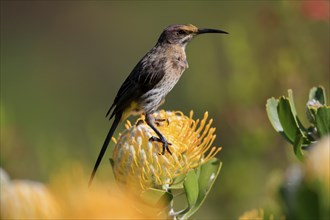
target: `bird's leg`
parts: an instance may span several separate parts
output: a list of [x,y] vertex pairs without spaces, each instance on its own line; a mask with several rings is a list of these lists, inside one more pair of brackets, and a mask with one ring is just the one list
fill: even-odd
[[151,141],[155,141],[159,142],[163,144],[163,149],[161,154],[164,155],[166,150],[170,155],[172,155],[171,151],[170,151],[168,146],[172,144],[168,142],[167,141],[166,139],[155,126],[155,118],[150,114],[146,114],[145,116],[145,120],[146,122],[158,136],[158,137],[153,136],[148,140]]

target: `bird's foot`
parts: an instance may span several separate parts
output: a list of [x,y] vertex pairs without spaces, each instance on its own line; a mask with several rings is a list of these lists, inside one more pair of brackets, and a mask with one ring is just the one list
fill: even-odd
[[164,122],[168,123],[166,124],[169,125],[169,121],[168,118],[164,119],[165,118],[154,118],[155,122],[156,125],[159,126],[161,126],[159,125],[163,122]]
[[169,148],[169,145],[173,145],[170,143],[166,141],[168,140],[164,139],[163,139],[153,136],[149,138],[149,141],[154,142],[154,141],[159,142],[163,144],[163,147],[161,155],[164,155],[165,153],[166,150],[171,156],[172,154]]

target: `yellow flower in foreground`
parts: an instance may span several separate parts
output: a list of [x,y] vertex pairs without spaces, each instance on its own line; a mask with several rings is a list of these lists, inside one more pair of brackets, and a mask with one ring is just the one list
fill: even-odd
[[[265,218],[264,211],[263,209],[255,209],[248,211],[243,214],[243,215],[239,217],[239,220],[265,220],[267,219],[272,220],[274,219],[273,215],[270,215],[269,218]],[[284,219],[283,217],[279,219]]]
[[150,142],[149,138],[153,136],[157,136],[151,128],[143,121],[143,117],[137,120],[137,124],[133,127],[128,120],[126,125],[126,129],[116,142],[113,154],[113,169],[116,179],[120,182],[128,184],[145,189],[150,187],[161,188],[165,188],[172,183],[175,178],[183,174],[184,176],[190,170],[195,168],[206,162],[217,154],[222,149],[219,147],[211,147],[216,136],[214,134],[216,128],[211,128],[212,120],[207,121],[208,113],[206,112],[202,120],[192,120],[193,113],[191,110],[189,118],[181,112],[168,112],[162,110],[153,114],[156,119],[167,119],[163,122],[158,123],[157,127],[171,145],[169,147],[173,155],[167,153],[160,155],[162,151],[162,144],[157,142]]
[[65,172],[53,176],[50,185],[46,185],[41,183],[27,180],[19,180],[11,181],[5,171],[0,168],[1,191],[0,198],[0,219],[95,219],[148,219],[153,218],[162,219],[166,219],[166,215],[162,212],[163,207],[161,203],[159,206],[153,207],[146,206],[138,200],[130,195],[124,193],[116,188],[116,184],[112,183],[103,183],[95,181],[92,187],[88,188],[87,182],[88,176],[84,174],[82,168],[79,166],[72,168],[67,168]]
[[315,146],[311,149],[310,153],[307,158],[305,163],[306,177],[309,181],[311,181],[316,180],[320,182],[322,187],[326,190],[325,194],[328,194],[330,191],[330,166],[329,168],[330,160],[330,148],[329,150],[330,142],[330,135],[323,137]]
[[128,194],[118,189],[114,181],[105,183],[96,180],[90,188],[87,184],[88,176],[84,174],[84,169],[79,166],[74,166],[70,172],[65,171],[52,177],[50,187],[60,205],[60,219],[151,219],[149,218],[165,219],[164,214],[159,214],[160,207],[151,207],[143,206],[140,201]]
[[254,209],[249,211],[248,211],[243,214],[243,215],[239,217],[239,220],[264,220],[264,211],[261,209]]
[[60,217],[58,214],[59,212],[58,206],[53,196],[46,186],[41,183],[32,181],[24,180],[11,180],[5,171],[1,167],[0,169],[1,190],[0,197],[0,211],[1,209],[0,218],[3,219],[56,219]]

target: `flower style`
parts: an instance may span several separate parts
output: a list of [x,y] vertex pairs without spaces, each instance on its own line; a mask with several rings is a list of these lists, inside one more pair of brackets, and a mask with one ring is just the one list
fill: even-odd
[[216,128],[211,128],[212,120],[207,121],[208,117],[207,111],[202,120],[192,120],[193,112],[191,111],[189,117],[185,116],[182,112],[171,112],[162,110],[153,114],[156,119],[166,119],[161,122],[157,122],[157,127],[171,145],[169,147],[173,155],[167,153],[160,155],[162,147],[161,143],[148,141],[153,136],[157,136],[154,132],[144,121],[144,117],[139,118],[134,126],[128,121],[126,125],[126,129],[120,136],[118,140],[114,139],[116,144],[114,149],[112,161],[113,169],[116,180],[122,183],[144,190],[151,187],[153,188],[166,189],[173,183],[176,178],[199,166],[215,156],[221,149],[220,147],[211,147],[216,136],[214,133]]

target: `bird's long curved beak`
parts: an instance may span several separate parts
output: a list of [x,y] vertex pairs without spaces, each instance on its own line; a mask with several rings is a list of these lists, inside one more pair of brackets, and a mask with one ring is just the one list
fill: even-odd
[[225,34],[229,34],[228,32],[220,30],[214,29],[203,28],[199,28],[196,34],[199,35],[197,34],[212,33],[218,33]]

